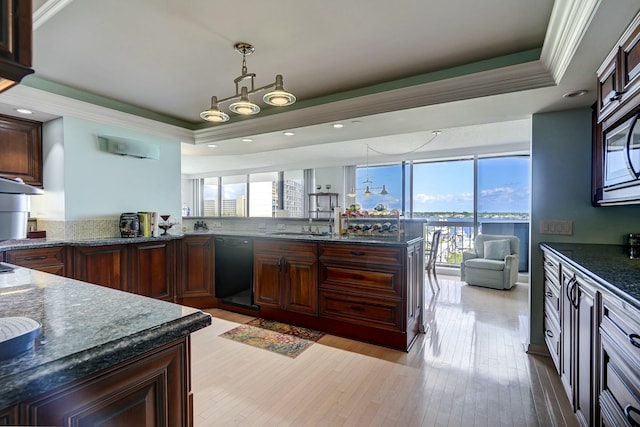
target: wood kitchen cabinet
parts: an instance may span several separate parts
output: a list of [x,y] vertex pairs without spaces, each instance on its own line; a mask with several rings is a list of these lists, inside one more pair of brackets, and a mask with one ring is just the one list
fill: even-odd
[[90,246],[75,246],[73,249],[73,278],[87,282],[104,286],[124,291],[130,291],[128,276],[128,258],[127,253],[128,245],[122,244],[120,245]]
[[192,425],[192,396],[190,392],[189,363],[188,337],[179,340],[65,386],[27,401],[0,413],[0,426],[4,422],[21,425],[70,425],[187,426]]
[[5,0],[0,3],[2,10],[0,14],[0,77],[0,93],[21,81],[23,77],[34,72],[31,68],[32,62],[32,1]]
[[640,426],[640,311],[612,297],[602,296],[602,320],[600,328],[600,375],[599,400],[602,419],[602,424],[609,427],[626,426]]
[[20,178],[27,184],[39,187],[43,187],[42,140],[42,123],[0,115],[0,153],[0,176],[11,179]]
[[5,253],[5,261],[12,264],[61,276],[66,276],[66,267],[65,263],[66,255],[66,248],[63,246],[57,246],[55,247],[11,250]]
[[423,288],[424,266],[422,240],[406,247],[398,246],[320,243],[319,315],[325,318],[359,326],[359,328],[353,327],[347,332],[353,337],[394,347],[408,350],[419,333],[420,293]]
[[282,240],[255,240],[254,245],[254,300],[257,305],[299,313],[317,315],[318,276],[317,244]]
[[603,123],[605,129],[619,121],[637,107],[640,102],[637,97],[640,93],[640,13],[630,25],[597,71],[598,87],[597,97],[598,121]]
[[133,293],[168,301],[173,301],[175,294],[174,288],[175,280],[175,243],[173,240],[163,241],[165,240],[133,244],[130,246],[131,278],[130,288]]
[[555,365],[560,375],[563,386],[580,424],[584,426],[594,425],[599,418],[599,406],[597,400],[599,379],[597,374],[599,357],[598,350],[599,302],[601,297],[596,285],[574,267],[563,262],[556,256],[548,251],[544,250],[544,274],[545,292],[544,315],[545,341]]
[[215,268],[214,264],[215,256],[214,236],[188,236],[183,238],[180,244],[180,253],[178,257],[180,263],[179,274],[180,279],[177,288],[177,303],[199,308],[207,308],[216,307],[217,303],[215,297]]

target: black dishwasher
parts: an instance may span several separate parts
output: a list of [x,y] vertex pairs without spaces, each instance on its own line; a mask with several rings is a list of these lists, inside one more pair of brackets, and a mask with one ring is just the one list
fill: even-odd
[[223,303],[258,310],[258,306],[254,305],[253,296],[253,247],[252,240],[244,238],[222,237],[215,237],[215,294]]

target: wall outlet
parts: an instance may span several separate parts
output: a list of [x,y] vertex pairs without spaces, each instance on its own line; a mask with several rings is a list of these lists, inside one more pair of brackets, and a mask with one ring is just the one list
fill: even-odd
[[285,224],[281,223],[278,223],[277,226],[277,230],[285,230],[286,228]]
[[221,228],[222,226],[220,222],[213,222],[213,228]]
[[568,235],[572,235],[572,221],[568,220],[540,220],[540,234],[551,234]]

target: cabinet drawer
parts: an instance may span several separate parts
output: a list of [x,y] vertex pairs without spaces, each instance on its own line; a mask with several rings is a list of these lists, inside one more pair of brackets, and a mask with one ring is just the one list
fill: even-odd
[[608,335],[602,333],[601,352],[602,362],[600,404],[605,425],[617,426],[622,425],[629,425],[629,419],[633,420],[636,424],[640,422],[640,378],[631,366],[626,363],[628,357],[621,353]]
[[545,342],[548,348],[553,361],[557,371],[559,372],[560,352],[560,328],[558,320],[545,315],[544,320],[544,324]]
[[283,254],[291,254],[299,256],[311,256],[316,257],[318,252],[317,245],[316,243],[299,242],[290,240],[282,239],[261,240],[257,239],[254,242],[254,253],[261,252],[265,252],[268,254],[272,254],[275,252]]
[[346,263],[364,263],[374,266],[381,264],[387,264],[398,265],[402,263],[402,250],[398,247],[372,246],[344,244],[320,244],[320,255],[321,259],[330,259],[339,260]]
[[50,247],[48,248],[26,249],[8,251],[6,254],[6,261],[9,263],[29,268],[41,266],[49,266],[64,263],[64,247]]
[[552,312],[554,317],[559,319],[560,315],[560,307],[561,301],[560,292],[560,288],[545,278],[545,312]]
[[334,289],[340,291],[352,291],[388,297],[402,298],[402,288],[400,282],[400,274],[399,270],[394,268],[380,269],[374,271],[366,269],[359,269],[357,265],[347,266],[342,264],[324,263],[320,263],[320,287],[324,289]]
[[640,317],[635,310],[627,306],[623,308],[613,304],[609,299],[603,297],[603,305],[601,327],[602,335],[607,335],[621,350],[626,357],[627,362],[637,376],[640,377],[640,326],[637,322],[627,315],[633,313]]
[[556,287],[560,288],[560,273],[559,260],[553,256],[545,252],[544,255],[544,271],[545,279],[556,285]]
[[384,329],[394,331],[404,332],[404,328],[402,302],[398,301],[379,298],[359,296],[350,294],[323,290],[319,292],[319,312],[320,316],[356,324]]

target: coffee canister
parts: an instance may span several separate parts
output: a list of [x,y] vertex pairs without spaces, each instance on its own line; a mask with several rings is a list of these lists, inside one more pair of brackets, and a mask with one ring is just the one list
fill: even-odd
[[120,216],[120,221],[119,223],[120,227],[121,237],[126,238],[131,238],[139,236],[140,224],[138,214],[134,212],[130,212],[128,213],[122,213]]

